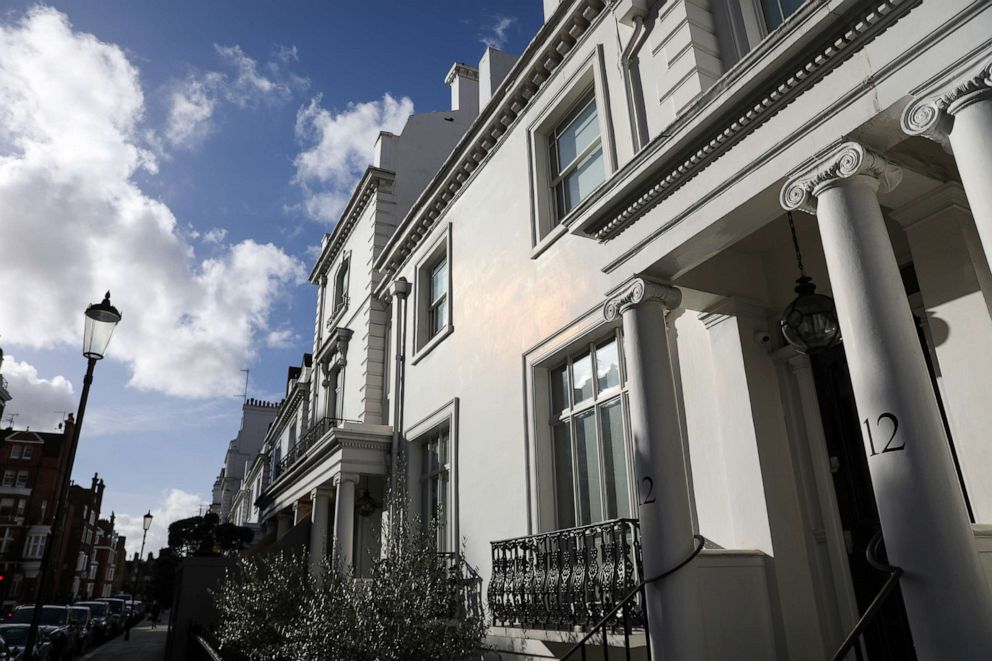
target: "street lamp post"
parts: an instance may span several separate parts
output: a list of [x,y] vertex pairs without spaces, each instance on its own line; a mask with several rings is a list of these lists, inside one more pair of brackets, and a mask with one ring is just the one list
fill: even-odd
[[60,540],[67,504],[67,498],[71,476],[95,365],[97,361],[102,360],[115,328],[123,316],[110,302],[109,290],[101,303],[89,305],[85,312],[83,354],[87,359],[87,366],[64,473],[54,511],[52,525],[46,541],[41,564],[41,574],[37,589],[31,623],[25,642],[25,657],[30,659],[36,641],[41,612],[47,587],[54,577],[57,554],[55,548]]
[[139,552],[138,562],[135,565],[135,570],[136,574],[135,581],[135,587],[134,592],[137,593],[138,583],[138,571],[144,558],[144,550],[148,531],[152,524],[153,516],[149,510],[143,518],[143,535],[140,554]]

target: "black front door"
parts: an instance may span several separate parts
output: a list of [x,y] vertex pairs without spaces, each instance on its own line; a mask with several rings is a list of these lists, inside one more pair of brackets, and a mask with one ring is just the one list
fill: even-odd
[[[872,567],[866,560],[866,550],[873,537],[881,528],[862,438],[862,433],[843,346],[839,346],[811,358],[840,518],[843,528],[855,595],[860,614],[864,613],[881,588],[888,575]],[[870,660],[911,661],[916,658],[901,593],[898,588],[888,599],[873,624],[865,631],[864,640]]]

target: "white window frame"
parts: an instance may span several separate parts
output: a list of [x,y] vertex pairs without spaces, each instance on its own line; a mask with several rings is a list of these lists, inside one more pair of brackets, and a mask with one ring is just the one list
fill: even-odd
[[409,427],[406,434],[410,445],[408,472],[408,484],[413,487],[409,504],[412,514],[420,515],[423,501],[422,462],[424,455],[424,444],[434,438],[443,430],[447,431],[448,446],[447,461],[448,485],[445,539],[438,540],[438,550],[444,552],[458,552],[460,548],[460,526],[458,493],[459,423],[459,398],[454,398],[429,415]]
[[15,486],[18,488],[27,488],[28,481],[29,477],[29,471],[25,470],[18,470],[17,473]]
[[0,554],[4,554],[9,551],[13,543],[15,537],[12,528],[5,527],[2,534],[0,537]]
[[341,262],[335,270],[333,279],[332,306],[330,317],[330,323],[334,325],[348,307],[349,303],[349,292],[351,271],[350,266],[351,251],[343,251]]
[[[585,347],[602,343],[612,333],[617,333],[622,381],[622,409],[627,466],[629,510],[634,517],[637,510],[633,476],[633,445],[630,435],[629,407],[627,402],[625,373],[626,369],[620,320],[605,322],[601,303],[583,313],[581,317],[556,331],[524,354],[524,376],[526,396],[526,439],[528,486],[528,534],[559,530],[558,519],[551,418],[551,372]],[[613,397],[604,397],[597,405],[608,402]]]
[[[415,298],[413,323],[414,331],[414,351],[411,361],[412,365],[417,363],[453,332],[453,314],[452,241],[451,223],[444,227],[442,232],[426,249],[415,268]],[[446,314],[443,323],[438,331],[432,334],[430,327],[430,312],[434,303],[431,299],[431,274],[442,259],[447,263],[447,289],[444,299],[446,303]]]
[[10,459],[20,459],[22,456],[23,446],[18,444],[12,444],[10,450]]
[[33,446],[27,445],[23,447],[21,455],[21,460],[31,460],[33,456]]
[[2,477],[2,486],[12,488],[15,484],[17,476],[17,472],[16,469],[4,469]]
[[[606,78],[605,58],[602,45],[597,45],[582,62],[578,63],[576,74],[561,78],[556,89],[548,91],[543,103],[545,108],[528,126],[528,143],[531,178],[532,258],[536,258],[573,226],[595,200],[617,169],[616,144]],[[591,95],[596,104],[599,139],[603,154],[604,181],[562,217],[558,217],[553,186],[557,180],[553,174],[549,140],[568,118],[579,110],[578,104]]]
[[33,560],[40,560],[43,556],[47,534],[29,534],[25,542],[24,557]]

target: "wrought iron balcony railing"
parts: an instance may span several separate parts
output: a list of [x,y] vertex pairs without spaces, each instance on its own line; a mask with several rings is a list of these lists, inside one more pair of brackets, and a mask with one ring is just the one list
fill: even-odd
[[[576,627],[586,628],[598,622],[643,579],[638,520],[616,519],[596,524],[524,537],[492,542],[493,574],[488,591],[488,602],[494,625],[519,628],[572,630]],[[643,598],[637,598],[628,611],[630,626],[641,627],[644,619]],[[610,626],[619,628],[624,625],[619,617]]]
[[319,420],[305,431],[294,446],[275,465],[275,473],[272,479],[276,479],[285,471],[306,455],[311,448],[333,428],[339,426],[344,420],[326,417]]

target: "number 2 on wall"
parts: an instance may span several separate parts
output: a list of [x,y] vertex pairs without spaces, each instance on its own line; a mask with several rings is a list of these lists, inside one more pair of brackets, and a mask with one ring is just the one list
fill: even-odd
[[883,419],[889,421],[892,427],[890,435],[883,448],[880,452],[876,450],[874,443],[871,426],[867,417],[863,422],[866,429],[871,452],[871,456],[889,452],[900,451],[905,449],[905,441],[893,445],[899,425],[898,417],[891,413],[885,412],[880,414],[876,422],[876,427],[881,427]]
[[644,477],[640,480],[643,486],[644,496],[641,505],[651,504],[656,502],[653,492],[654,486],[652,477]]

